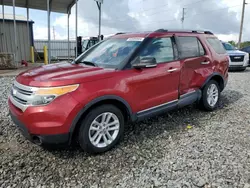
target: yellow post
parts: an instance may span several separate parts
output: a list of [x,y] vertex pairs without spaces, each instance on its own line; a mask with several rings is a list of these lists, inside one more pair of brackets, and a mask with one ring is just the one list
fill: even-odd
[[34,47],[32,45],[30,49],[31,57],[31,62],[34,63]]
[[47,66],[48,62],[48,55],[47,46],[44,46],[44,64],[46,64]]

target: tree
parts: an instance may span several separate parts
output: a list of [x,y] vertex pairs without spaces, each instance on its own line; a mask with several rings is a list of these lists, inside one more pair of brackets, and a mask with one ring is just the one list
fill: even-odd
[[241,45],[241,49],[242,48],[249,46],[250,46],[250,41],[246,41],[242,43],[241,43],[240,47]]
[[227,42],[236,47],[237,45],[235,41],[229,41]]

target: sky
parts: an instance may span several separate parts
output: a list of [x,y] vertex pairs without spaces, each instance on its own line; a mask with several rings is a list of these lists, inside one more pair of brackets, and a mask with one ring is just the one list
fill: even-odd
[[[102,34],[105,35],[113,34],[119,32],[155,31],[160,28],[169,29],[181,29],[182,25],[181,20],[183,7],[185,9],[185,18],[183,26],[184,29],[208,30],[213,32],[222,40],[227,41],[232,40],[237,41],[239,34],[243,0],[118,0],[104,0],[104,4],[102,6]],[[98,9],[94,0],[79,0],[78,7],[78,34],[83,37],[98,36]],[[47,11],[30,10],[30,18],[35,22],[34,27],[34,39],[47,39]],[[57,39],[67,39],[67,14],[51,13],[51,37]],[[247,0],[248,4],[246,6],[243,33],[243,41],[250,40],[250,0]],[[72,7],[72,12],[70,18],[70,38],[74,40],[75,34],[75,7]],[[26,9],[20,8],[16,8],[16,14],[26,16]],[[9,14],[13,13],[12,7],[5,7],[5,12]]]

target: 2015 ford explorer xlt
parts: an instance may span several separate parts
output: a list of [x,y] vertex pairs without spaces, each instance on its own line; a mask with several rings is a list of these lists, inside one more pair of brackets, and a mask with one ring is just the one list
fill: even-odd
[[20,129],[24,136],[34,143],[41,145],[54,144],[70,144],[74,138],[78,141],[83,150],[92,153],[104,152],[112,148],[120,139],[124,131],[124,123],[131,121],[138,121],[174,109],[197,102],[203,109],[211,111],[215,109],[220,98],[220,94],[227,82],[229,59],[220,41],[210,32],[186,31],[171,31],[162,29],[149,33],[119,34],[99,43],[81,55],[73,63],[63,62],[39,67],[20,74],[14,82],[8,102],[12,119]]

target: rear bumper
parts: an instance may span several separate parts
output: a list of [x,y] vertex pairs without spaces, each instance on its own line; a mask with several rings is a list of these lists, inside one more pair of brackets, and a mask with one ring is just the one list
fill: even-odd
[[70,135],[68,134],[63,134],[45,135],[38,135],[32,134],[30,133],[25,125],[10,111],[10,115],[12,120],[18,128],[24,137],[33,143],[39,145],[46,144],[44,145],[57,144],[65,144],[65,145],[70,143],[69,141]]

